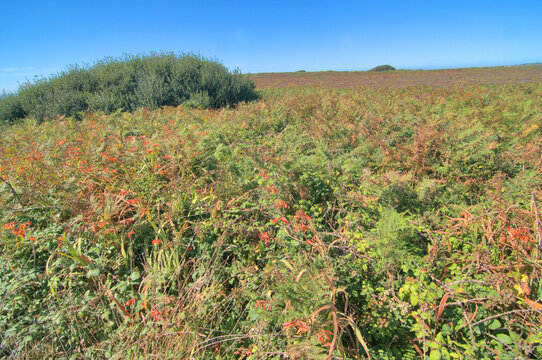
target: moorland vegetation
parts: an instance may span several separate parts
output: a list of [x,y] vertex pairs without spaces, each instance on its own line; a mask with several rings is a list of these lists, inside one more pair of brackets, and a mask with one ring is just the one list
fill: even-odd
[[69,116],[41,123],[33,117],[1,129],[0,141],[0,356],[34,359],[119,358],[254,359],[503,359],[542,357],[541,219],[542,189],[542,83],[468,86],[340,89],[320,88],[265,89],[260,100],[224,109],[198,109],[184,104],[152,110],[86,112],[79,121]]

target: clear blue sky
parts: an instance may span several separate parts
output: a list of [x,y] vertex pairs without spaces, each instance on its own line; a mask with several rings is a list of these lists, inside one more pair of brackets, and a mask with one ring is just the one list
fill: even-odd
[[48,76],[64,69],[70,64],[92,64],[103,57],[159,51],[190,52],[219,60],[230,69],[239,68],[243,73],[260,72],[343,70],[365,70],[380,64],[389,64],[399,68],[425,69],[478,66],[509,65],[542,61],[542,0],[443,0],[428,1],[400,0],[266,1],[262,0],[240,1],[233,0],[215,1],[195,0],[191,1],[137,0],[126,1],[78,0],[63,1],[49,0],[1,0],[0,5],[0,89],[16,90],[17,84],[38,75]]

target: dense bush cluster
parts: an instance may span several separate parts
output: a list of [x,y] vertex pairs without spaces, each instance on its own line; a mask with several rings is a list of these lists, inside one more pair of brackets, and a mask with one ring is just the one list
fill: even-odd
[[542,357],[542,237],[542,84],[532,84],[437,88],[426,87],[333,89],[298,88],[265,90],[260,101],[217,111],[183,106],[112,113],[87,113],[80,122],[67,118],[39,124],[29,120],[0,131],[0,356],[16,359],[169,359],[533,359]]
[[396,70],[393,66],[389,65],[379,65],[381,66],[377,66],[369,70],[369,71],[373,72],[377,72],[388,71]]
[[257,98],[254,85],[251,81],[236,71],[231,73],[221,64],[193,55],[156,54],[145,56],[127,56],[123,58],[107,58],[90,67],[73,66],[47,79],[44,78],[22,84],[16,93],[0,99],[0,120],[11,122],[27,116],[39,120],[50,119],[57,115],[76,116],[85,111],[102,111],[109,113],[118,110],[131,111],[141,107],[154,108],[184,104],[201,108],[216,108],[233,105],[242,101],[250,101]]

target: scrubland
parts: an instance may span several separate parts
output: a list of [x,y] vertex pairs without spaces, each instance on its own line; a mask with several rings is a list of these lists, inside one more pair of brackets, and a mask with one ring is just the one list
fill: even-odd
[[216,110],[196,109],[184,105],[108,113],[87,111],[80,120],[65,116],[41,123],[30,118],[0,130],[0,353],[3,357],[41,359],[115,358],[258,359],[433,359],[538,358],[542,356],[541,220],[542,192],[542,83],[522,84],[333,88],[286,88],[260,90],[261,100]]

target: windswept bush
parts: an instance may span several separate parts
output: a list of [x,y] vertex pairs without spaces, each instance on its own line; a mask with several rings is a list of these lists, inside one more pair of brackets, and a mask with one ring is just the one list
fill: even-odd
[[12,122],[28,116],[41,121],[52,118],[57,115],[76,116],[85,110],[111,112],[118,110],[130,111],[143,107],[154,108],[184,104],[198,108],[217,108],[233,105],[242,101],[250,101],[257,98],[254,83],[241,75],[239,71],[229,72],[227,68],[220,63],[189,54],[177,55],[170,53],[129,56],[122,58],[106,58],[89,67],[71,66],[66,70],[48,78],[43,78],[22,84],[15,93],[0,99],[0,120]]
[[378,72],[389,71],[396,70],[393,66],[389,65],[382,65],[375,67],[369,70],[369,71],[374,72]]

